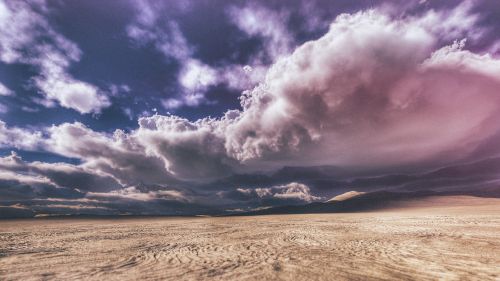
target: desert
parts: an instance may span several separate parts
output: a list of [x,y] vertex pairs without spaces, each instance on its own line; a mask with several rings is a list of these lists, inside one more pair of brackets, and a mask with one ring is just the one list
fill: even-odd
[[500,281],[500,0],[334,0],[203,0],[78,0],[0,0],[0,281],[51,280],[181,280],[291,280],[385,280],[455,280]]
[[352,213],[251,216],[174,218],[164,217],[146,218],[94,219],[74,218],[6,220],[0,222],[0,276],[2,280],[234,280],[468,280],[499,280],[500,273],[500,199],[459,196],[429,198],[370,212]]

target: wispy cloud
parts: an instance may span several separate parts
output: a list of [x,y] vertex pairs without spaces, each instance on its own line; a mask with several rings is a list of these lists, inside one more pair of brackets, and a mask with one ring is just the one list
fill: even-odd
[[49,11],[44,1],[0,1],[0,60],[5,63],[22,63],[36,66],[41,74],[34,78],[34,83],[41,91],[44,97],[40,104],[47,106],[52,106],[54,101],[63,107],[73,109],[81,113],[99,112],[104,108],[110,105],[109,99],[94,85],[74,78],[68,70],[72,63],[78,62],[83,54],[76,44],[57,32],[45,18]]

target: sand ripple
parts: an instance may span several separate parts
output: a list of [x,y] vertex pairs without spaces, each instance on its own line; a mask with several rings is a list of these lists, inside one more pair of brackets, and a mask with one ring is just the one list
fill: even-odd
[[0,280],[57,280],[80,279],[111,280],[199,280],[203,279],[224,280],[349,280],[433,280],[437,279],[454,280],[500,280],[500,214],[464,215],[442,215],[422,214],[414,215],[390,213],[382,214],[371,213],[367,214],[338,214],[216,218],[170,219],[72,220],[0,221]]

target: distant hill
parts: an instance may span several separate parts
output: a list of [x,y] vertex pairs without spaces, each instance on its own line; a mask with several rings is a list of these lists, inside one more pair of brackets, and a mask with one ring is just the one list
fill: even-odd
[[[462,195],[471,196],[500,198],[500,192],[498,188],[495,193],[491,192],[486,197],[484,192],[464,192],[460,191],[452,192],[440,192],[428,190],[423,190],[411,192],[380,191],[364,193],[360,193],[353,191],[346,193],[346,196],[341,195],[331,199],[326,202],[316,202],[304,205],[285,206],[275,207],[242,213],[236,214],[245,216],[256,215],[283,214],[297,214],[320,213],[338,213],[359,212],[374,211],[384,209],[395,206],[404,206],[401,203],[412,201],[421,200],[426,198],[444,196],[457,196]],[[331,200],[336,198],[336,200]]]

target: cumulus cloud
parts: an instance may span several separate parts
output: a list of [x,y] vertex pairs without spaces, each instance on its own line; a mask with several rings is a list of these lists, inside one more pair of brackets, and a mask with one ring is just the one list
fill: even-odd
[[[265,45],[266,52],[261,52],[252,59],[250,65],[226,64],[211,66],[196,57],[196,47],[190,44],[181,31],[179,24],[166,15],[168,8],[181,8],[176,4],[168,7],[160,3],[148,1],[139,1],[135,3],[137,11],[136,19],[127,27],[127,34],[137,45],[142,46],[151,44],[168,59],[173,59],[181,66],[177,78],[179,89],[179,93],[175,96],[163,99],[161,104],[167,109],[175,109],[185,106],[196,107],[202,104],[212,103],[206,97],[207,91],[212,87],[220,84],[224,84],[232,89],[238,90],[247,89],[254,86],[262,80],[270,62],[264,64],[264,60],[273,61],[280,55],[285,54],[290,48],[289,36],[286,32],[283,25],[274,19],[275,13],[260,7],[257,11],[259,16],[265,17],[260,21],[250,18],[253,10],[246,8],[242,10],[233,9],[231,14],[234,19],[241,17],[241,28],[252,36],[260,36],[273,42]],[[253,24],[259,24],[256,29],[252,29]],[[273,25],[269,27],[267,20]],[[279,27],[279,30],[272,30]]]
[[263,188],[262,187],[256,188],[240,188],[230,191],[222,191],[218,193],[218,196],[224,199],[230,199],[248,204],[268,205],[289,204],[301,204],[321,200],[322,197],[312,195],[310,188],[304,184],[293,182],[292,183]]
[[41,73],[34,78],[34,83],[42,92],[45,98],[39,102],[46,106],[52,106],[55,101],[63,107],[73,109],[81,113],[99,112],[104,108],[110,105],[109,99],[95,86],[89,83],[75,79],[68,71],[71,64],[80,60],[82,53],[77,45],[56,31],[50,24],[45,17],[49,11],[44,1],[30,1],[26,2],[16,1],[0,1],[0,60],[5,63],[22,63],[36,66]]
[[163,100],[162,104],[168,109],[175,109],[182,106],[188,106],[195,107],[203,103],[208,103],[205,94],[208,88],[219,83],[219,79],[217,75],[217,71],[209,66],[195,59],[189,58],[182,62],[183,66],[179,75],[178,81],[182,88],[183,93],[181,97],[172,98]]
[[65,123],[58,126],[54,126],[49,129],[50,138],[44,140],[43,144],[46,150],[71,157],[82,159],[86,168],[96,170],[111,175],[124,185],[129,185],[141,183],[171,183],[176,181],[166,168],[164,161],[156,155],[148,152],[143,145],[136,141],[134,136],[128,135],[119,129],[112,135],[95,132],[80,123]]
[[[66,73],[66,69],[51,59],[55,59],[56,58],[52,58],[48,60],[44,59],[41,63],[42,69],[41,75],[34,79],[35,83],[46,95],[47,99],[56,101],[62,106],[66,108],[70,108],[82,113],[100,112],[101,109],[110,105],[109,99],[105,95],[101,94],[99,89],[95,86],[88,83],[76,80]],[[49,51],[44,53],[48,57],[55,55]]]
[[[267,73],[265,83],[242,98],[244,110],[237,122],[228,127],[226,133],[226,149],[239,160],[292,157],[295,163],[349,165],[353,166],[403,164],[425,160],[439,155],[447,160],[465,155],[445,152],[459,147],[464,154],[499,128],[492,129],[498,96],[494,90],[498,81],[472,69],[471,52],[461,52],[460,68],[444,66],[461,50],[446,47],[432,55],[437,36],[414,20],[393,21],[378,12],[372,11],[353,15],[342,15],[332,24],[329,32],[318,40],[306,43],[288,57],[279,61]],[[490,64],[495,64],[495,58],[481,57]],[[431,63],[432,58],[441,57],[439,63]],[[439,56],[445,49],[449,55]]]
[[52,127],[49,131],[50,138],[44,144],[49,151],[81,159],[86,167],[111,174],[123,184],[142,182],[157,184],[180,181],[204,181],[241,172],[276,169],[285,165],[296,166],[333,165],[354,170],[385,169],[432,164],[442,165],[468,157],[498,131],[499,97],[497,90],[500,86],[498,60],[490,55],[479,55],[466,50],[462,41],[441,48],[437,47],[438,35],[415,17],[394,20],[380,11],[367,11],[352,15],[342,14],[331,24],[329,32],[317,40],[308,42],[297,48],[291,55],[281,58],[267,72],[264,83],[241,95],[242,110],[230,110],[220,119],[208,118],[192,121],[173,115],[165,116],[157,115],[139,118],[139,128],[128,133],[119,130],[113,135],[95,132],[79,123],[67,124]]
[[[448,46],[441,47],[441,32],[422,23],[421,17],[405,17],[394,19],[382,12],[375,10],[340,16],[332,23],[328,32],[319,39],[305,43],[290,54],[279,58],[266,73],[263,83],[243,93],[241,99],[242,110],[229,110],[222,118],[208,118],[192,121],[174,115],[141,117],[137,128],[128,132],[118,130],[113,134],[94,131],[80,123],[64,123],[47,129],[44,135],[17,128],[9,128],[0,122],[0,142],[3,146],[40,147],[48,151],[82,160],[79,166],[34,163],[9,166],[9,174],[28,171],[56,186],[68,186],[61,174],[91,173],[103,181],[114,181],[125,189],[112,185],[106,190],[93,190],[89,187],[82,187],[95,197],[110,197],[136,201],[181,199],[186,194],[170,187],[179,185],[179,189],[239,173],[275,170],[285,165],[294,166],[332,165],[351,171],[363,171],[374,169],[384,172],[396,169],[438,166],[478,157],[473,154],[500,134],[499,116],[500,112],[500,62],[494,56],[467,51],[465,41],[450,41]],[[258,188],[241,188],[230,193],[221,193],[222,197],[259,202],[263,200],[309,202],[321,199],[304,184],[294,183],[286,185],[262,185]],[[138,190],[141,184],[162,186],[158,189]],[[198,85],[186,78],[185,84]],[[490,151],[490,155],[499,153],[498,149]]]
[[[385,9],[340,15],[331,24],[327,33],[294,49],[293,40],[286,28],[289,15],[285,12],[274,12],[255,5],[233,7],[228,12],[235,24],[248,36],[262,39],[263,50],[249,61],[249,65],[219,65],[213,68],[196,58],[196,48],[190,45],[175,22],[161,15],[163,4],[154,2],[136,2],[146,4],[126,31],[136,44],[151,44],[166,57],[181,64],[178,75],[179,95],[163,101],[165,107],[197,106],[208,101],[204,95],[210,87],[223,82],[234,88],[248,88],[240,97],[242,110],[229,110],[220,118],[205,118],[194,121],[174,115],[145,116],[138,119],[138,127],[127,131],[117,130],[113,133],[95,131],[80,122],[64,123],[41,129],[10,126],[0,120],[0,149],[40,150],[79,159],[80,164],[27,162],[14,153],[0,159],[0,207],[11,212],[103,213],[110,214],[136,213],[155,214],[186,212],[196,203],[223,204],[229,208],[259,207],[263,205],[300,204],[321,200],[332,195],[324,190],[367,192],[383,188],[417,190],[423,186],[435,189],[497,187],[497,160],[472,167],[463,175],[464,167],[424,174],[418,171],[498,154],[500,102],[500,62],[495,55],[468,50],[468,42],[477,40],[483,30],[473,27],[479,20],[468,2],[450,10],[431,11],[407,16]],[[83,113],[97,112],[109,102],[97,87],[76,79],[68,74],[69,67],[80,59],[82,53],[76,45],[55,31],[44,18],[44,5],[27,2],[0,2],[0,42],[0,60],[5,63],[25,63],[37,67],[40,73],[31,81],[45,93],[40,103],[50,106],[55,102]],[[373,170],[379,175],[409,170],[414,174],[359,178]],[[110,85],[109,92],[114,96],[130,90],[126,86]],[[0,85],[0,95],[13,94],[10,90]],[[337,178],[346,170],[353,179]],[[284,166],[292,166],[275,174],[271,172]],[[211,210],[197,206],[196,212]],[[328,165],[324,170],[317,165]]]
[[15,127],[8,127],[6,123],[0,120],[0,148],[7,148],[12,147],[20,149],[31,150],[41,149],[41,142],[43,142],[42,133],[38,131],[31,131],[26,129]]

